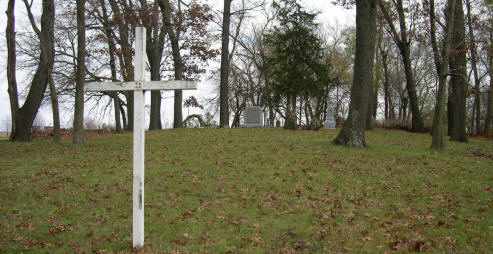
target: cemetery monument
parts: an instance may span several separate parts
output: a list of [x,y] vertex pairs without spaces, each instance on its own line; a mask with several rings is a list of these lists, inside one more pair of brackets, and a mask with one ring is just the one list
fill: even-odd
[[327,108],[326,115],[326,119],[323,124],[324,128],[329,129],[334,129],[336,126],[334,115],[334,109],[332,105],[330,103]]
[[250,106],[252,107],[247,107],[245,110],[244,123],[239,127],[263,127],[263,117],[262,108],[258,106]]

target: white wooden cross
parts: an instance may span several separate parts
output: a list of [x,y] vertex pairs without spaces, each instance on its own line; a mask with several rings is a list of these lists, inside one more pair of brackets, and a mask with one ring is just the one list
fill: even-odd
[[145,126],[145,103],[144,90],[189,90],[197,88],[197,82],[193,81],[144,81],[145,65],[146,39],[146,32],[144,27],[137,27],[135,38],[135,62],[134,71],[135,81],[129,82],[94,82],[85,84],[84,91],[134,91],[134,100],[133,159],[133,247],[138,248],[144,246],[144,168]]

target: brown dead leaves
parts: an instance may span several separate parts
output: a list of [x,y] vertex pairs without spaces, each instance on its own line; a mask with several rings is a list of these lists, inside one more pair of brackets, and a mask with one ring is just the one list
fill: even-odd
[[35,227],[31,224],[33,223],[24,222],[19,224],[16,226],[25,232],[31,232],[35,230]]
[[389,242],[389,247],[393,250],[397,251],[401,250],[418,251],[423,251],[424,245],[425,247],[425,242],[423,237],[419,235],[416,235],[416,236],[399,240],[396,240]]
[[492,160],[493,160],[493,154],[490,150],[483,148],[476,148],[470,147],[466,149],[472,157],[485,158]]
[[53,224],[55,225],[51,225],[48,233],[51,235],[53,235],[57,234],[61,232],[72,231],[74,227],[74,225],[72,224],[65,225],[61,224]]

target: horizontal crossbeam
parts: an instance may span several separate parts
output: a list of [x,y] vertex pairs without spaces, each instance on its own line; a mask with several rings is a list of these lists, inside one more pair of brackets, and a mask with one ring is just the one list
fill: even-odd
[[192,90],[197,89],[197,81],[191,81],[173,80],[171,81],[142,81],[120,82],[95,82],[87,83],[83,86],[85,91],[124,91],[147,90]]

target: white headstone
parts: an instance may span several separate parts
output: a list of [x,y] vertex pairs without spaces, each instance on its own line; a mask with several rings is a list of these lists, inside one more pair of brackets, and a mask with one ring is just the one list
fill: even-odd
[[252,107],[248,107],[245,109],[244,124],[240,126],[242,127],[263,127],[263,119],[262,108],[258,106],[250,106]]
[[336,125],[334,115],[334,109],[332,105],[330,103],[327,108],[326,115],[326,119],[323,124],[324,128],[333,129],[337,126]]
[[144,27],[137,27],[135,38],[135,61],[134,72],[135,80],[132,82],[99,82],[87,83],[84,87],[85,91],[134,91],[134,106],[133,161],[133,247],[138,248],[144,246],[144,164],[145,156],[144,152],[145,144],[145,99],[144,94],[145,90],[155,90],[196,89],[197,83],[193,81],[144,81],[145,68],[146,34]]

